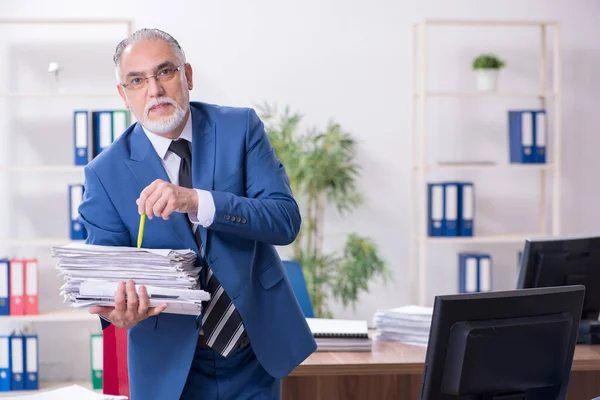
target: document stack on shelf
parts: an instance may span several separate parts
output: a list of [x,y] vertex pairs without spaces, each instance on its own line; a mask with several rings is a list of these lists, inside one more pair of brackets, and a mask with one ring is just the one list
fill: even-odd
[[317,351],[371,351],[372,347],[372,342],[368,334],[367,321],[357,320],[329,319],[318,318],[305,318],[317,343]]
[[96,305],[105,306],[113,306],[118,283],[130,279],[134,281],[138,295],[140,285],[145,285],[149,296],[151,307],[167,303],[166,313],[194,315],[200,315],[202,308],[202,302],[210,299],[209,293],[199,289],[198,279],[202,268],[196,265],[196,254],[191,250],[153,249],[112,246],[103,246],[75,243],[64,246],[52,247],[51,255],[58,259],[57,268],[66,281],[61,288],[61,294],[75,308],[85,308]]
[[408,344],[423,345],[427,345],[429,337],[433,308],[412,305],[386,310],[377,311],[374,316],[373,323],[376,328],[375,340],[382,341],[395,341]]

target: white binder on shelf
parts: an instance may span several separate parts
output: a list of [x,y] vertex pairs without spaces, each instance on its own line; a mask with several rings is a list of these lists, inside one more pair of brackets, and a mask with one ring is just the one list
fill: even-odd
[[37,390],[39,387],[39,377],[38,336],[34,333],[28,333],[23,336],[25,341],[25,390]]
[[14,334],[10,336],[11,348],[11,390],[25,390],[24,373],[24,349],[23,336],[19,334]]
[[440,183],[430,183],[428,186],[428,235],[433,237],[438,236],[443,236],[444,212],[444,185]]
[[444,223],[443,236],[458,236],[458,204],[459,206],[458,189],[459,185],[456,183],[444,183]]
[[88,111],[76,110],[78,111],[74,111],[74,161],[75,165],[82,166],[87,164],[89,160],[89,137],[90,139],[89,130]]
[[535,114],[535,157],[534,161],[537,163],[546,163],[546,152],[547,130],[547,119],[545,111],[537,111]]

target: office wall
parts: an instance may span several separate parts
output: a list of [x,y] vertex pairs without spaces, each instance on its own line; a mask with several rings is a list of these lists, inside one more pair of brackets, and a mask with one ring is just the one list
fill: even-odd
[[[422,18],[495,18],[552,19],[561,22],[563,66],[563,104],[564,130],[561,210],[563,233],[596,233],[600,212],[595,174],[600,165],[595,156],[600,143],[595,118],[600,89],[596,71],[600,70],[599,3],[592,0],[482,2],[471,0],[452,1],[351,1],[317,0],[286,2],[273,0],[210,2],[172,1],[107,2],[102,6],[66,0],[60,12],[53,3],[38,0],[20,3],[2,1],[5,17],[135,17],[137,27],[157,27],[172,33],[184,48],[195,72],[193,99],[216,103],[245,106],[267,101],[289,106],[305,115],[305,124],[323,127],[329,118],[335,118],[360,141],[358,160],[362,168],[360,186],[368,202],[352,215],[342,219],[332,210],[327,211],[325,227],[326,250],[334,250],[343,242],[345,232],[354,231],[374,238],[394,273],[394,283],[386,286],[375,281],[354,310],[332,305],[335,317],[370,319],[377,308],[403,305],[409,301],[407,283],[411,83],[410,78],[411,24]],[[538,33],[530,29],[506,30],[457,29],[452,27],[433,30],[430,36],[430,89],[475,89],[469,62],[479,52],[494,51],[506,59],[509,67],[501,74],[501,89],[521,91],[536,90]],[[505,109],[536,105],[527,99],[459,100],[434,100],[430,106],[431,160],[480,159],[506,161]],[[443,174],[431,179],[474,179],[477,193],[477,231],[483,233],[531,231],[535,229],[538,179],[532,172],[477,172],[465,175]],[[456,290],[457,250],[489,251],[493,256],[495,289],[513,288],[518,244],[465,246],[431,245],[429,294],[450,293]],[[52,225],[36,223],[44,216],[38,201],[49,196],[56,207],[62,199],[64,189],[53,182],[40,181],[38,190],[26,192],[19,179],[10,197],[13,207],[17,201],[32,231],[49,232],[64,216],[43,220]],[[12,115],[27,115],[27,132],[43,130],[49,115],[32,113],[31,103],[2,104],[2,114],[8,109]],[[46,139],[43,144],[21,143],[30,161],[50,156],[54,141]],[[95,36],[106,58],[120,36],[113,31]],[[30,56],[17,44],[12,46],[4,65],[26,61]],[[55,125],[63,132],[51,132],[67,147],[70,143],[68,122],[56,117]],[[38,43],[33,37],[47,33],[31,25],[27,34],[30,50],[35,54]],[[112,91],[114,83],[104,76],[93,85]],[[11,141],[25,141],[24,134],[15,133]],[[68,150],[57,148],[56,153],[69,157]],[[3,75],[0,81],[7,85],[11,78]]]

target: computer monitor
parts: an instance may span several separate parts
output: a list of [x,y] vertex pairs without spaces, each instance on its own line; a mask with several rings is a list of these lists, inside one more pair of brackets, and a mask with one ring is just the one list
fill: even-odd
[[436,296],[434,306],[426,357],[421,396],[421,400],[539,400],[565,399],[585,290],[582,285],[572,286]]
[[586,295],[584,299],[578,339],[578,343],[595,344],[600,343],[600,324],[598,320],[600,309],[600,236],[583,237],[526,239],[523,249],[517,285],[517,289],[559,286],[579,284],[586,286]]

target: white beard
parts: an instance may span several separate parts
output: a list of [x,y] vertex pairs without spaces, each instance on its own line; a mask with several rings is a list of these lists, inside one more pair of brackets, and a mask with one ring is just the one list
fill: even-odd
[[[144,127],[151,132],[160,135],[168,133],[176,128],[184,121],[186,111],[173,100],[167,97],[161,97],[154,99],[146,105],[144,112],[144,117],[141,122]],[[148,119],[148,114],[151,107],[165,103],[170,104],[175,107],[175,112],[169,116],[154,120]]]

